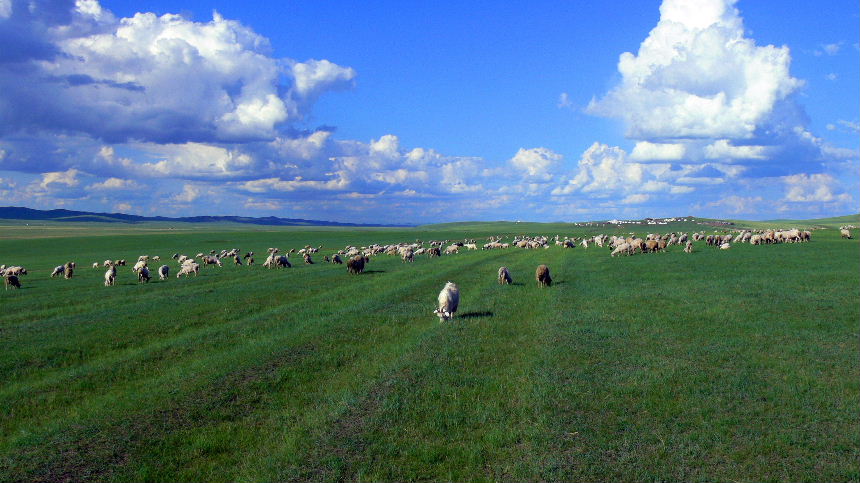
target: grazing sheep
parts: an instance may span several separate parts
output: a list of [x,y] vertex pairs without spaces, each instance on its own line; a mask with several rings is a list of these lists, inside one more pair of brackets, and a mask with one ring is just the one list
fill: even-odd
[[127,264],[125,259],[119,259],[121,260],[117,260],[114,264],[117,266],[126,266],[126,264]]
[[148,283],[151,278],[151,276],[148,267],[144,266],[139,269],[138,274],[138,280],[139,282]]
[[314,264],[314,263],[309,253],[307,252],[303,255],[304,263],[307,264]]
[[169,273],[169,266],[165,265],[161,265],[158,270],[159,278],[162,282],[168,279]]
[[414,262],[414,253],[412,249],[411,248],[407,248],[401,252],[401,256],[402,262]]
[[611,257],[622,254],[629,255],[631,254],[631,246],[626,243],[621,243],[615,247],[615,248],[611,253]]
[[447,255],[459,253],[459,248],[461,248],[457,245],[455,244],[447,247],[446,246],[445,253]]
[[444,322],[453,318],[458,308],[460,295],[458,286],[455,283],[448,281],[440,292],[437,299],[437,308],[433,313],[440,318],[440,322]]
[[431,247],[428,253],[430,258],[435,257],[440,257],[441,255],[441,249],[438,247]]
[[132,269],[133,272],[138,272],[143,268],[144,268],[148,265],[146,260],[138,260],[135,264]]
[[731,244],[727,242],[723,242],[719,247],[720,250],[726,250],[731,248]]
[[343,261],[338,254],[334,254],[332,257],[331,262],[334,264],[343,264]]
[[196,277],[199,273],[200,265],[195,262],[189,262],[182,265],[179,272],[177,274],[177,279],[184,275],[187,276],[193,273]]
[[99,268],[99,264],[98,262],[94,262],[92,265],[92,268],[95,269]]
[[281,255],[277,257],[276,257],[274,262],[277,269],[278,268],[291,268],[291,264],[289,261],[288,257],[285,255]]
[[160,256],[156,255],[157,256],[153,256],[151,260],[154,261],[160,261]]
[[254,265],[255,261],[256,260],[252,257],[249,257],[246,262],[248,266]]
[[498,269],[498,284],[512,284],[512,279],[508,269],[504,265]]
[[323,257],[323,261],[327,263],[331,263],[331,260],[328,255],[324,255]]
[[846,239],[853,239],[849,230],[844,228],[840,230],[840,232],[841,238]]
[[107,268],[114,265],[114,263],[112,260],[108,259],[103,262],[103,267],[106,268]]
[[76,266],[75,262],[67,262],[64,266],[64,278],[67,279],[71,279],[73,276],[74,271],[76,267]]
[[10,275],[14,275],[18,277],[28,274],[27,270],[21,266],[12,266],[6,268],[3,272],[3,276]]
[[693,245],[692,241],[687,241],[685,245],[684,252],[687,253],[692,253],[693,251]]
[[117,271],[115,265],[110,265],[108,269],[104,275],[104,286],[113,286],[115,283]]
[[203,261],[205,265],[217,265],[218,267],[222,267],[222,263],[220,259],[218,257],[212,256],[204,256],[206,257],[202,257],[202,262]]
[[347,262],[348,273],[354,274],[358,274],[363,273],[366,262],[370,260],[366,256],[362,255],[355,255],[354,257],[350,258]]
[[237,265],[243,265],[242,260],[238,255],[233,255],[234,264]]
[[546,265],[542,264],[536,268],[535,276],[538,286],[542,287],[547,286],[545,287],[551,286],[552,280],[549,269]]
[[56,266],[53,270],[51,274],[51,278],[55,278],[56,276],[63,275],[65,271],[65,266],[63,265],[59,265],[61,266]]
[[10,286],[14,289],[19,289],[21,286],[19,278],[15,275],[9,274],[4,276],[4,281],[5,289],[8,290]]

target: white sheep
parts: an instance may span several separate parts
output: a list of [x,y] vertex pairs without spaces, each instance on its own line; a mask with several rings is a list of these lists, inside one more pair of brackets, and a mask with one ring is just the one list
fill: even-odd
[[57,276],[64,275],[65,271],[65,266],[63,265],[59,265],[61,266],[56,266],[53,270],[51,274],[51,278],[55,278]]
[[158,271],[160,280],[164,281],[168,279],[169,273],[169,268],[167,265],[163,265],[159,267]]
[[440,292],[437,299],[438,304],[434,314],[440,318],[440,322],[448,321],[455,316],[459,303],[459,288],[455,283],[448,281]]
[[719,246],[720,251],[721,250],[727,250],[731,248],[731,244],[727,242],[723,243]]
[[625,242],[626,243],[621,243],[617,245],[615,249],[611,252],[611,256],[613,257],[621,254],[630,255],[631,251],[631,245]]
[[110,265],[108,269],[104,275],[104,286],[113,286],[115,283],[117,273],[116,266]]

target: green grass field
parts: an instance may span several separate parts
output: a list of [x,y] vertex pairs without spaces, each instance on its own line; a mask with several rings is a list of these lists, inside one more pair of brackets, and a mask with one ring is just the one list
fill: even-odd
[[[475,251],[405,264],[393,256],[376,256],[361,276],[348,275],[344,266],[322,264],[322,256],[344,246],[508,234],[567,234],[714,229],[693,224],[605,229],[533,224],[490,223],[382,229],[298,228],[204,225],[193,226],[62,224],[23,227],[10,222],[0,225],[0,263],[27,266],[22,289],[0,292],[4,316],[0,327],[0,481],[329,481],[333,480],[782,481],[858,481],[860,451],[860,245],[831,229],[815,231],[811,243],[764,246],[737,245],[725,252],[697,243],[693,255],[671,246],[669,252],[611,259],[606,248]],[[159,254],[176,274],[170,255],[234,247],[257,252],[255,267],[202,268],[200,277],[138,284],[130,266],[120,268],[117,286],[103,287],[103,269],[89,268],[94,261]],[[266,247],[299,248],[307,244],[325,246],[310,266],[294,256],[292,269],[266,270],[261,265]],[[457,319],[443,325],[432,313],[438,291],[449,280],[459,283],[462,297]],[[50,269],[72,259],[79,265],[72,280],[49,279]],[[533,281],[535,266],[548,264],[556,284],[541,290]],[[501,264],[510,268],[515,285],[499,286],[494,278]]]

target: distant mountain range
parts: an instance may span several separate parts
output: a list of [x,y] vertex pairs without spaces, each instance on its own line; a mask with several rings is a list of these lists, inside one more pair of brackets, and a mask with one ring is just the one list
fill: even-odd
[[339,222],[273,217],[209,216],[175,217],[177,218],[157,216],[152,217],[115,213],[103,213],[67,210],[63,209],[41,210],[22,207],[0,207],[0,219],[67,222],[89,222],[122,223],[132,224],[146,222],[216,223],[221,222],[228,222],[259,225],[286,226],[340,226],[371,227],[406,227],[414,225],[340,223]]

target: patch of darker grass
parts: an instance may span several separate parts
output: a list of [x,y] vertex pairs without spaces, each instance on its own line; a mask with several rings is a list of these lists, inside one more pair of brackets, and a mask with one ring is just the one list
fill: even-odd
[[172,433],[200,428],[221,422],[239,420],[266,403],[266,388],[278,382],[282,369],[295,365],[315,352],[316,348],[311,344],[285,349],[258,365],[249,366],[216,378],[212,383],[182,396],[176,400],[158,408],[133,413],[114,421],[93,421],[70,428],[43,444],[31,446],[6,461],[8,467],[0,467],[0,479],[44,482],[98,480],[111,480],[126,472],[126,466],[137,461],[142,454],[159,445]]

